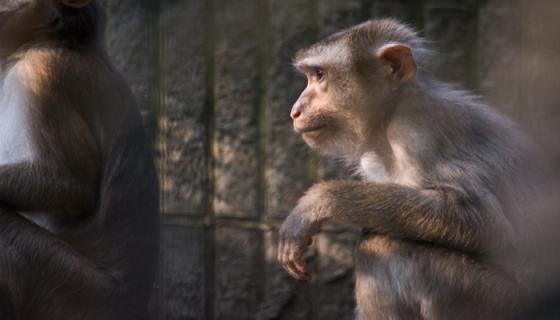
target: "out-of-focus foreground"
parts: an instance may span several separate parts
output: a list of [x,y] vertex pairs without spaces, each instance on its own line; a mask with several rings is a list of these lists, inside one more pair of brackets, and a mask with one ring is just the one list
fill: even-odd
[[[106,41],[113,59],[129,80],[144,111],[158,151],[162,191],[162,265],[156,294],[162,307],[154,312],[163,319],[353,319],[352,251],[357,232],[330,225],[318,238],[310,258],[318,276],[309,284],[299,284],[282,271],[275,259],[276,229],[305,189],[318,179],[347,177],[347,171],[335,162],[321,160],[309,151],[292,131],[289,110],[305,83],[292,69],[289,59],[295,51],[337,30],[371,18],[393,16],[415,27],[432,42],[439,54],[435,67],[440,78],[461,84],[484,96],[488,102],[520,123],[543,147],[553,160],[560,161],[560,40],[560,5],[557,1],[459,0],[237,0],[107,0],[108,19]],[[541,212],[552,228],[531,244],[533,250],[550,249],[545,245],[558,240],[553,231],[559,223],[554,214],[559,205],[554,187],[543,201],[547,210]],[[548,265],[555,271],[558,261],[551,259]]]

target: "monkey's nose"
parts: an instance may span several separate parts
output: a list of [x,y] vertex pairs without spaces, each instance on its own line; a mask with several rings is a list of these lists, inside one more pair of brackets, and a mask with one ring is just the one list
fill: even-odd
[[301,116],[301,112],[298,110],[294,110],[296,111],[291,112],[291,118],[294,120]]

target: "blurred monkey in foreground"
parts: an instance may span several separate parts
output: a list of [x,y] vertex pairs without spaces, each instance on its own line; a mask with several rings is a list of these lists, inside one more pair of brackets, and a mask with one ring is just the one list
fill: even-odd
[[158,186],[151,148],[132,94],[125,82],[109,61],[101,44],[102,9],[98,0],[0,0],[0,319],[147,319],[147,307],[155,272],[158,248]]
[[294,65],[308,78],[308,84],[291,110],[295,131],[301,134],[308,145],[326,155],[341,158],[354,165],[363,181],[329,181],[316,184],[306,192],[281,227],[278,258],[285,269],[296,279],[309,279],[310,271],[301,254],[325,221],[331,220],[363,228],[356,259],[356,291],[358,319],[499,319],[511,314],[531,291],[533,269],[527,266],[521,244],[532,224],[531,214],[523,209],[523,204],[532,193],[533,178],[538,172],[531,161],[536,155],[532,143],[510,120],[492,110],[475,96],[434,79],[425,69],[430,52],[421,38],[410,28],[393,20],[370,21],[333,35],[296,55]]

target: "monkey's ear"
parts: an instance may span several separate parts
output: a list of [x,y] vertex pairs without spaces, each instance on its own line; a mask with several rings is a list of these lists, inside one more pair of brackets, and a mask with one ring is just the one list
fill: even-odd
[[410,47],[400,44],[387,44],[377,50],[377,57],[383,60],[391,77],[400,82],[406,82],[412,79],[416,75],[417,67],[412,54]]
[[74,8],[82,8],[88,5],[92,0],[59,0],[59,2],[63,5]]

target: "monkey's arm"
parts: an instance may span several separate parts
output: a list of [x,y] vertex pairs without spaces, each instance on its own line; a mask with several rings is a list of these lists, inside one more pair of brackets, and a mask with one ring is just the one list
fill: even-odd
[[[78,105],[84,105],[74,95],[58,96],[61,92],[65,92],[64,88],[56,88],[52,96],[33,97],[38,100],[33,120],[34,125],[30,130],[32,136],[34,157],[32,161],[28,161],[0,166],[0,204],[8,206],[18,211],[51,213],[70,218],[77,217],[95,210],[97,198],[99,173],[101,166],[101,155],[98,142],[93,130],[94,124],[87,121],[83,115],[76,110]],[[82,98],[86,101],[96,101],[93,99]]]
[[499,243],[509,243],[508,238],[511,234],[511,226],[503,214],[496,198],[489,192],[470,194],[449,186],[422,190],[395,184],[380,184],[364,182],[342,181],[332,181],[317,184],[310,189],[285,221],[280,231],[279,259],[289,272],[297,278],[303,279],[307,277],[307,268],[301,259],[301,254],[303,249],[320,226],[323,221],[332,219],[339,222],[352,224],[361,227],[370,228],[375,232],[398,238],[433,243],[465,252],[480,253],[487,249],[490,237],[501,237]]
[[0,202],[18,211],[59,213],[68,215],[70,217],[93,211],[95,209],[97,192],[96,188],[97,184],[85,177],[73,176],[69,171],[54,164],[50,165],[46,163],[40,164],[35,164],[28,162],[0,166]]
[[496,231],[507,231],[510,227],[495,196],[488,191],[474,194],[448,186],[429,189],[418,189],[395,184],[380,184],[364,182],[342,181],[318,183],[301,199],[294,211],[293,215],[302,215],[313,221],[332,219],[337,221],[371,229],[375,232],[401,238],[435,243],[469,252],[479,252],[483,250],[488,236]]
[[[1,279],[0,288],[0,295],[12,298],[0,300],[0,310],[13,305],[26,319],[62,319],[70,315],[79,314],[81,319],[120,319],[108,313],[110,309],[88,307],[96,304],[106,306],[119,303],[123,300],[118,294],[117,281],[111,277],[111,270],[106,270],[84,256],[64,241],[35,225],[15,212],[0,207],[0,249],[3,254],[0,258],[0,267],[5,276]],[[24,310],[20,308],[30,302],[24,298],[34,294],[40,297],[48,297],[48,303],[40,304],[33,308]],[[104,243],[106,235],[104,229],[99,229],[93,237],[100,243]],[[102,247],[104,255],[112,255],[110,247]]]
[[38,303],[33,302],[33,308],[27,308],[21,319],[77,319],[92,320],[101,319],[114,320],[131,318],[130,311],[142,319],[141,310],[151,291],[152,277],[155,272],[158,243],[158,198],[157,177],[149,144],[142,142],[146,139],[143,132],[136,132],[126,139],[119,140],[114,146],[102,173],[103,179],[99,192],[98,213],[87,218],[67,224],[56,235],[46,231],[23,217],[13,210],[7,210],[0,204],[0,253],[0,269],[5,277],[0,277],[0,297],[15,297],[11,299],[0,299],[0,316],[4,307],[13,305],[17,308],[29,305],[28,297],[39,297]]

